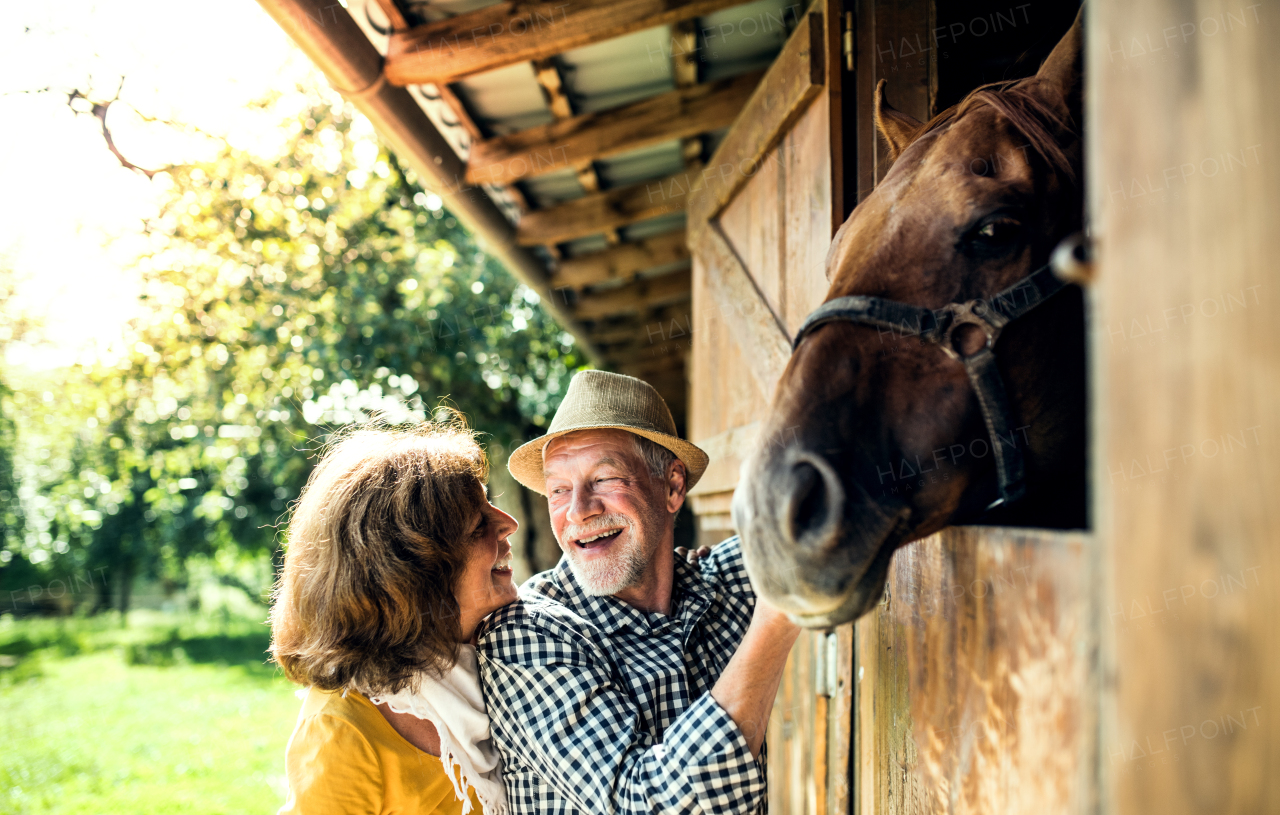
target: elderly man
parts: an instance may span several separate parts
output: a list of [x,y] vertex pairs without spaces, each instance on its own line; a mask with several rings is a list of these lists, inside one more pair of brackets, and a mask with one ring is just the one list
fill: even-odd
[[556,568],[524,583],[519,601],[495,613],[481,630],[478,644],[483,688],[494,738],[503,757],[508,803],[514,815],[541,813],[750,813],[764,810],[764,731],[788,652],[800,631],[784,615],[754,597],[736,538],[719,545],[694,566],[673,551],[674,517],[707,465],[707,454],[677,436],[670,412],[654,388],[636,378],[585,370],[574,378],[547,434],[514,451],[508,467],[520,483],[547,496],[554,533],[565,555]]

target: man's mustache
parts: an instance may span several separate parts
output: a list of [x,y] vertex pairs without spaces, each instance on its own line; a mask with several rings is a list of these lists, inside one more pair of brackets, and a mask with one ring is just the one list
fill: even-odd
[[594,519],[589,523],[580,525],[571,524],[564,527],[561,532],[561,543],[575,541],[583,538],[590,537],[605,531],[621,527],[629,530],[634,527],[633,521],[626,516],[614,513]]

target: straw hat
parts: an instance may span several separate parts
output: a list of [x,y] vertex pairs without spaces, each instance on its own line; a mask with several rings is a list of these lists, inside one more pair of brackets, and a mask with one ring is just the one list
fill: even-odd
[[677,436],[674,421],[665,402],[651,385],[634,377],[597,370],[585,370],[574,376],[546,434],[523,445],[513,452],[508,463],[508,469],[518,482],[540,494],[546,495],[542,453],[545,445],[553,439],[571,432],[590,429],[621,429],[648,439],[673,452],[686,468],[686,489],[693,487],[706,469],[709,459],[704,451]]

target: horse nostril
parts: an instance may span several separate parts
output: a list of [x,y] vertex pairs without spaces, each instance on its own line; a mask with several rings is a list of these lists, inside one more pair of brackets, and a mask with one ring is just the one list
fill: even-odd
[[787,515],[787,532],[793,543],[821,547],[833,534],[831,519],[833,509],[831,492],[827,484],[827,479],[819,469],[810,462],[801,461],[793,464]]
[[821,526],[826,516],[825,490],[821,474],[810,464],[802,462],[793,467],[793,479],[791,509],[792,538],[798,540],[817,527]]

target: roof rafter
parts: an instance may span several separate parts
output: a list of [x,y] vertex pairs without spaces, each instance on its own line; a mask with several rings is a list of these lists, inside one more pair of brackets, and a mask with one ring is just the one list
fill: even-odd
[[502,184],[575,166],[581,162],[629,151],[656,143],[709,131],[731,124],[755,89],[763,72],[753,72],[735,77],[676,90],[608,111],[584,114],[473,144],[465,180],[471,184],[489,183]]
[[616,279],[624,279],[644,270],[688,259],[689,255],[686,232],[683,229],[634,242],[629,242],[601,251],[563,260],[551,279],[552,288],[557,289],[568,287],[581,288]]
[[596,234],[634,223],[685,209],[691,196],[704,188],[702,165],[695,165],[666,178],[656,179],[589,195],[523,215],[517,230],[517,241],[527,246],[560,243]]
[[738,4],[743,0],[594,0],[523,2],[507,1],[391,35],[386,60],[386,75],[391,84],[402,85],[452,81],[508,65],[549,57],[596,42],[607,40],[640,30],[696,18]]
[[596,319],[628,312],[641,312],[658,305],[676,302],[690,297],[691,273],[687,268],[656,277],[639,280],[604,292],[582,294],[573,308],[574,315],[581,320]]

